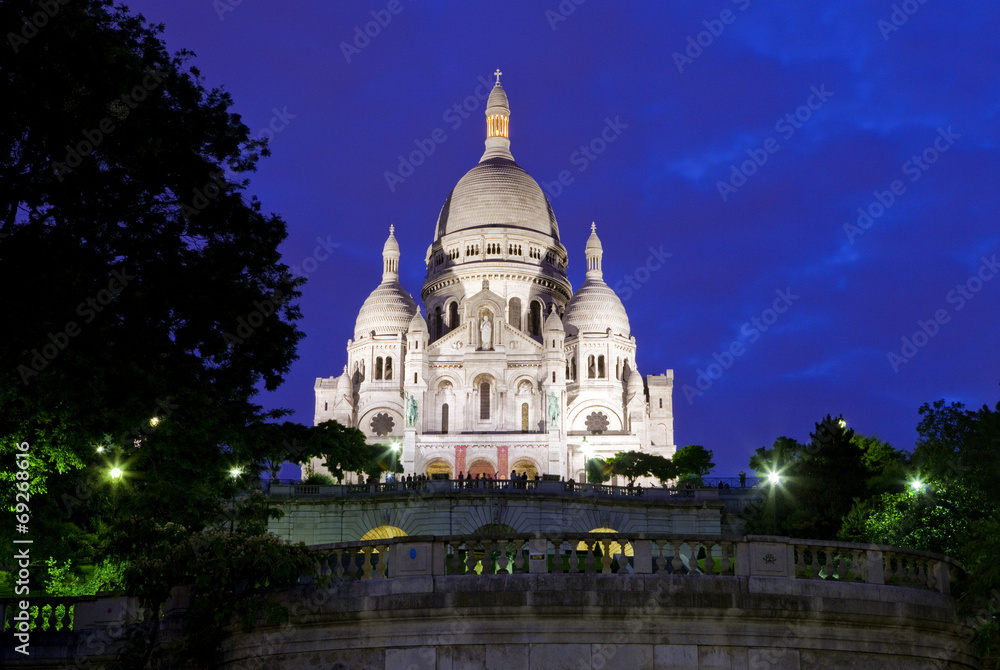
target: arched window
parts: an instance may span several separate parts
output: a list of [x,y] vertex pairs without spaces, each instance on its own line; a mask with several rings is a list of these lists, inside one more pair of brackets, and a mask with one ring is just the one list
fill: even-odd
[[532,335],[537,336],[541,334],[541,319],[542,307],[540,302],[536,301],[532,301],[530,306],[528,322],[529,330],[529,334]]
[[392,357],[386,357],[385,362],[385,380],[392,380],[393,376]]
[[383,377],[383,361],[382,357],[376,357],[375,376],[375,380],[381,380]]
[[620,380],[621,378],[621,359],[620,356],[617,360],[616,365],[616,380]]
[[526,403],[522,403],[521,408],[521,430],[525,433],[529,431],[529,405]]
[[572,380],[575,381],[577,380],[577,365],[575,357],[571,359],[571,364]]
[[327,411],[328,409],[328,402],[324,402],[324,411]]
[[448,434],[449,429],[449,403],[443,403],[441,411],[441,427],[442,433]]
[[552,382],[553,384],[556,383],[556,373],[554,370],[552,373]]
[[508,322],[511,327],[517,330],[521,330],[522,317],[521,312],[521,302],[519,298],[511,298],[509,302],[508,313]]
[[606,378],[605,357],[601,354],[598,358],[598,363],[597,367],[598,371],[598,378]]
[[459,314],[457,301],[449,304],[448,321],[449,330],[455,330],[459,325]]
[[570,372],[570,362],[567,358],[566,365],[566,377],[567,381],[572,379]]
[[661,397],[659,400],[659,408],[663,409],[663,400]]
[[486,420],[490,419],[490,382],[482,382],[479,387],[480,395],[480,420]]
[[444,333],[442,314],[441,306],[437,306],[434,311],[433,326],[435,338],[440,338]]
[[588,368],[588,378],[592,379],[596,377],[596,371],[595,358],[593,355],[589,355],[587,364]]

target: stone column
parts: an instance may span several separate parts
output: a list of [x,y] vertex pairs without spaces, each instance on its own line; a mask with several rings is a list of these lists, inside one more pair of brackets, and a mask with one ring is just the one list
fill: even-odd
[[404,470],[404,474],[411,474],[416,475],[415,468],[415,444],[416,428],[405,428],[401,457]]

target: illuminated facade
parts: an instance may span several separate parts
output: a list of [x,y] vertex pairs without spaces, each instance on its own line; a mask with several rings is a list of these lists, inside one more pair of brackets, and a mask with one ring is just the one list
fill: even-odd
[[[425,259],[427,271],[421,294],[424,311],[399,283],[400,249],[391,226],[383,251],[383,280],[362,305],[347,351],[347,363],[342,376],[316,379],[315,423],[331,419],[361,429],[372,443],[399,443],[406,473],[458,472],[552,474],[582,480],[586,455],[607,456],[622,450],[646,450],[668,457],[673,455],[672,371],[643,378],[636,369],[636,345],[622,301],[602,279],[602,245],[593,224],[585,249],[587,278],[575,293],[566,275],[568,258],[551,205],[536,182],[516,164],[510,152],[508,100],[498,80],[487,101],[487,137],[483,157],[457,184],[444,203]],[[318,460],[309,466],[323,472]]]

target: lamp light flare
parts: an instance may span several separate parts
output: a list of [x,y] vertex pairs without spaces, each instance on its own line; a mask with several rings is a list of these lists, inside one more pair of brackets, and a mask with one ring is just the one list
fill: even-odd
[[239,477],[242,473],[242,470],[239,468],[233,468],[229,470],[229,472],[230,476],[234,478],[234,479]]
[[776,484],[780,483],[780,476],[776,473],[772,472],[767,475],[768,482],[772,484]]
[[155,417],[150,418],[149,422],[150,426],[155,427],[160,423],[160,421],[159,417]]
[[119,467],[115,467],[110,470],[110,475],[112,479],[116,480],[122,478],[123,472]]
[[923,484],[919,480],[915,480],[911,482],[910,487],[915,491],[919,491],[923,489]]

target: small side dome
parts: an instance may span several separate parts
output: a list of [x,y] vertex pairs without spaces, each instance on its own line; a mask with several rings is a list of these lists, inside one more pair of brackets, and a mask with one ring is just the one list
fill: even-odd
[[345,364],[343,374],[338,378],[337,387],[338,395],[344,395],[350,397],[353,393],[353,386],[351,378],[348,372],[348,368]]
[[642,377],[637,368],[633,368],[629,373],[627,384],[627,393],[630,398],[635,394],[644,394],[644,387]]
[[562,322],[562,320],[553,308],[543,324],[543,328],[545,332],[558,332],[562,333],[565,332]]
[[408,333],[422,333],[426,334],[429,332],[425,320],[420,313],[420,307],[418,306],[416,312],[410,322],[408,330]]
[[588,255],[598,253],[603,254],[603,246],[596,232],[596,223],[592,223],[592,232],[588,239],[585,249],[585,254]]
[[415,300],[395,281],[381,283],[365,301],[359,312],[355,327],[355,341],[367,338],[372,331],[379,335],[402,335],[406,333],[417,308]]

